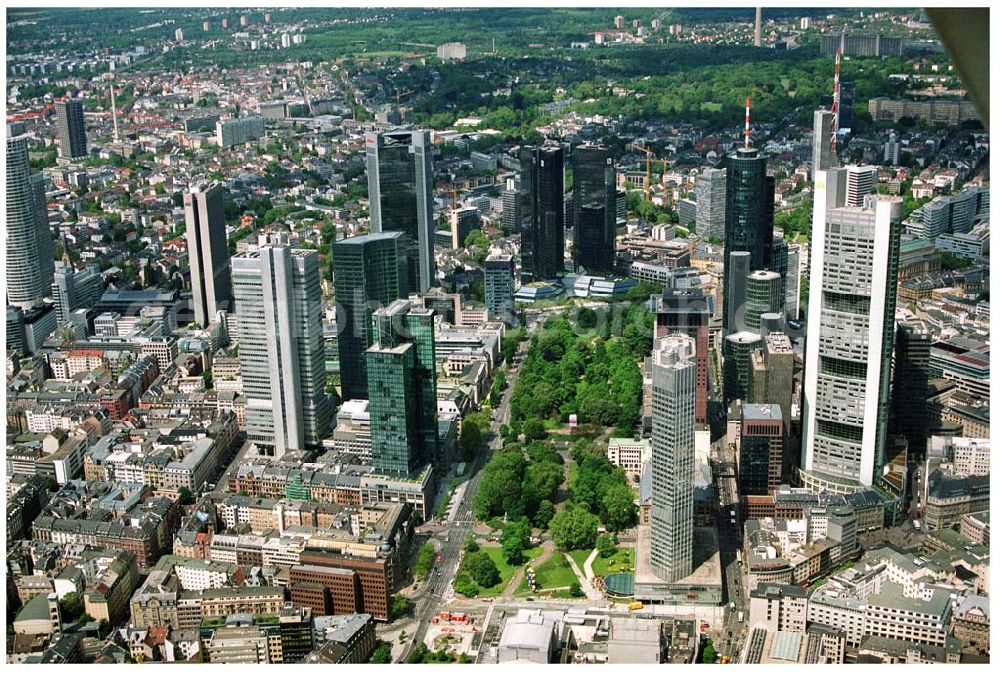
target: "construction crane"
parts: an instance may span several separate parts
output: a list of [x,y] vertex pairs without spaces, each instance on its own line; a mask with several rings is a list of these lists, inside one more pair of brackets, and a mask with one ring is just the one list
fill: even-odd
[[630,147],[645,153],[646,155],[645,195],[645,201],[649,202],[651,198],[650,194],[651,182],[651,172],[652,150],[647,147],[635,143],[631,143]]
[[408,91],[404,92],[397,92],[395,97],[396,99],[396,103],[397,109],[399,106],[401,97],[410,95],[414,92],[412,91]]

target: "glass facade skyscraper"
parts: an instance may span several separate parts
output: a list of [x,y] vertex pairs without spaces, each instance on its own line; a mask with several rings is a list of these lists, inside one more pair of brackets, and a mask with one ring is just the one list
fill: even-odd
[[447,459],[440,454],[437,430],[437,404],[433,310],[412,307],[408,300],[397,300],[387,307],[376,310],[372,316],[373,345],[366,352],[372,443],[372,463],[377,472],[389,475],[410,475],[429,461],[443,467]]
[[520,159],[521,170],[520,189],[522,225],[521,231],[522,283],[554,279],[564,271],[564,252],[565,242],[564,219],[564,166],[563,151],[561,147],[527,147],[522,149]]
[[82,102],[74,100],[56,102],[57,128],[59,144],[58,150],[60,158],[70,160],[86,158],[88,154],[85,122]]
[[203,189],[196,187],[183,196],[195,321],[204,328],[212,321],[219,310],[231,310],[232,297],[230,259],[226,234],[223,187],[217,183]]
[[369,399],[365,352],[372,344],[371,316],[375,309],[386,306],[405,295],[406,258],[401,255],[405,234],[394,231],[357,236],[333,242],[332,248],[338,335],[338,344],[342,400]]
[[747,329],[751,331],[759,331],[761,324],[761,315],[768,313],[783,313],[784,299],[781,287],[781,276],[775,271],[757,270],[748,276],[746,282],[746,310],[744,319]]
[[604,146],[580,145],[574,151],[573,192],[574,262],[592,274],[609,274],[613,272],[615,261],[615,235],[617,202],[615,164],[611,149]]
[[8,124],[6,150],[6,207],[7,303],[26,309],[39,305],[50,291],[54,278],[54,246],[48,225],[48,219],[42,174],[31,171],[28,150],[28,141],[21,124]]
[[[766,174],[767,160],[754,148],[739,148],[735,154],[726,158],[726,233],[724,245],[724,264],[729,265],[731,252],[744,251],[750,253],[749,270],[769,269],[772,263],[773,220],[774,212],[774,179]],[[728,287],[724,296],[723,327],[726,333],[734,331],[734,327],[730,325],[731,313],[728,308],[729,295]]]
[[514,276],[515,270],[512,255],[495,255],[488,258],[484,264],[484,294],[489,320],[501,320],[509,324],[514,322],[515,316],[514,285],[515,281]]
[[436,228],[433,216],[433,147],[428,130],[400,130],[381,133],[369,133],[365,136],[371,227],[373,233],[398,231],[405,235],[406,273],[406,292],[425,292],[434,284],[435,276],[434,237]]

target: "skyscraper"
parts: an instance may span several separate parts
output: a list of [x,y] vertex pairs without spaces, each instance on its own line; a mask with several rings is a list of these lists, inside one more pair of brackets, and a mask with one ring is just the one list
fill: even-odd
[[433,147],[428,130],[400,130],[381,133],[367,133],[365,137],[371,225],[372,233],[399,231],[405,235],[405,248],[407,265],[406,292],[426,292],[435,281],[434,237],[436,227],[433,215]]
[[781,409],[777,404],[759,404],[745,403],[742,408],[738,470],[739,489],[740,495],[768,495],[781,485],[781,475],[784,447],[784,428]]
[[484,294],[489,320],[501,320],[509,324],[513,323],[515,315],[514,289],[515,279],[515,269],[512,255],[494,255],[486,259],[484,266]]
[[723,322],[727,332],[734,333],[746,329],[745,317],[746,307],[746,283],[751,271],[751,254],[747,251],[733,251],[726,256],[724,268],[725,277],[724,290],[724,311]]
[[784,237],[784,231],[780,229],[773,230],[772,245],[772,254],[771,263],[768,269],[779,274],[780,280],[782,300],[781,313],[784,313],[784,300],[789,264],[789,246]]
[[818,109],[814,113],[813,148],[811,168],[813,179],[818,171],[824,171],[834,167],[836,163],[836,157],[832,148],[832,141],[834,113],[830,110]]
[[764,336],[762,348],[751,355],[751,389],[748,393],[748,401],[759,404],[770,403],[779,404],[787,435],[790,428],[794,381],[793,382],[794,353],[790,339],[785,333],[773,332]]
[[57,126],[59,145],[58,150],[60,158],[71,160],[86,158],[88,154],[85,122],[82,102],[75,100],[66,100],[56,102]]
[[746,282],[746,309],[744,321],[748,331],[759,331],[761,324],[761,315],[768,313],[783,313],[784,299],[781,287],[781,277],[776,271],[758,270],[748,276]]
[[365,351],[372,345],[371,316],[376,308],[387,306],[406,294],[406,260],[402,253],[405,235],[401,232],[392,231],[354,237],[334,242],[332,246],[341,384],[342,400],[368,399],[368,380],[366,369]]
[[563,151],[561,147],[522,147],[520,161],[522,174],[520,179],[522,224],[521,231],[522,283],[553,279],[564,271],[564,210],[563,197],[564,174]]
[[694,470],[695,388],[695,342],[685,335],[675,334],[657,340],[652,353],[652,466],[651,540],[650,551],[652,572],[661,580],[675,582],[691,574],[693,569]]
[[[749,270],[770,269],[773,236],[774,194],[774,179],[766,174],[767,161],[755,148],[739,148],[737,153],[726,158],[726,232],[724,252],[724,264],[729,265],[730,253],[738,251],[750,252]],[[729,309],[730,295],[728,286],[724,295],[723,329],[727,333],[734,330],[729,321],[733,314]],[[728,269],[725,276],[727,282],[730,277]]]
[[49,228],[44,188],[41,174],[30,171],[27,140],[21,124],[9,124],[6,151],[6,201],[7,302],[27,310],[40,304],[51,288],[54,277],[54,247]]
[[508,236],[520,231],[521,225],[521,214],[519,193],[520,188],[518,179],[511,178],[507,180],[506,187],[501,194],[502,209],[500,222],[503,233]]
[[788,267],[785,279],[785,313],[791,319],[798,320],[800,312],[801,262],[802,250],[801,244],[790,244],[788,248]]
[[917,458],[924,454],[931,424],[929,411],[928,394],[931,376],[929,365],[932,336],[927,326],[920,321],[915,320],[897,324],[893,360],[892,412],[891,418],[893,432],[907,438],[909,458]]
[[228,244],[226,235],[223,186],[216,183],[204,188],[197,186],[183,196],[195,321],[203,327],[208,326],[219,310],[230,311],[232,302],[232,285]]
[[814,205],[811,276],[810,280],[809,323],[818,334],[806,343],[803,412],[803,484],[812,489],[843,493],[872,485],[882,465],[886,442],[889,408],[890,363],[892,354],[900,239],[900,200],[869,197],[865,207],[844,207],[846,192],[842,168],[817,173]]
[[709,323],[711,312],[703,291],[698,288],[665,288],[661,296],[653,296],[652,299],[656,314],[656,328],[655,337],[662,338],[674,333],[684,334],[692,338],[695,343],[696,382],[695,403],[695,419],[697,423],[707,423],[709,339]]
[[264,453],[278,457],[288,452],[318,446],[327,434],[332,416],[332,402],[325,390],[324,348],[321,322],[322,308],[318,252],[290,249],[279,235],[264,235],[258,252],[249,252],[232,258],[233,284],[239,329],[239,354],[246,407],[247,438],[258,445]]
[[433,462],[444,468],[444,459],[438,451],[434,326],[432,310],[412,307],[408,300],[396,300],[388,306],[376,310],[372,317],[373,344],[366,352],[372,444],[372,464],[377,473],[389,475],[409,475],[428,462]]
[[616,173],[612,150],[607,146],[580,145],[574,151],[573,193],[574,253],[575,263],[591,274],[609,274],[613,272],[615,261],[615,235],[617,204]]
[[731,333],[723,341],[723,380],[724,398],[727,403],[738,399],[743,400],[748,400],[752,384],[752,352],[760,348],[763,340],[759,334],[746,331]]
[[695,183],[696,197],[696,229],[702,238],[724,241],[726,234],[726,170],[709,168],[698,175]]

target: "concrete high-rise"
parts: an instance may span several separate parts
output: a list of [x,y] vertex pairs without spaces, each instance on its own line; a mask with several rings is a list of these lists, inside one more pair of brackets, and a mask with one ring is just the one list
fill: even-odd
[[514,298],[515,284],[515,267],[512,255],[493,255],[486,259],[484,266],[484,294],[489,320],[501,320],[508,324],[513,324],[515,317],[515,302]]
[[724,242],[726,233],[726,170],[709,168],[705,170],[697,176],[695,181],[696,203],[696,230],[702,238]]
[[761,324],[761,315],[769,313],[783,313],[784,299],[781,286],[781,276],[775,271],[759,270],[751,273],[746,280],[746,307],[744,322],[748,331],[759,331]]
[[501,194],[502,209],[500,222],[503,233],[507,236],[511,235],[520,231],[521,225],[520,192],[519,180],[512,178],[507,180],[506,187]]
[[388,306],[376,310],[372,317],[373,344],[366,352],[372,446],[372,464],[377,473],[388,475],[411,475],[428,462],[433,462],[443,469],[445,458],[439,455],[433,310],[413,307],[408,300],[396,300]]
[[405,237],[406,273],[406,292],[425,293],[435,282],[434,242],[436,226],[433,216],[433,159],[434,147],[428,130],[399,130],[389,132],[369,133],[365,135],[371,233],[402,231]]
[[662,580],[673,583],[690,575],[693,569],[695,385],[695,341],[686,335],[674,334],[656,340],[652,354],[652,437],[651,466],[652,470],[651,537],[650,554],[652,572]]
[[457,208],[451,212],[450,222],[451,230],[451,248],[457,249],[465,246],[467,237],[472,231],[481,229],[481,219],[478,209],[471,207],[466,207],[462,208]]
[[335,294],[337,309],[338,343],[342,400],[368,399],[368,378],[366,372],[365,352],[373,343],[371,317],[375,309],[385,306],[406,295],[406,281],[407,261],[403,254],[405,236],[402,232],[392,231],[353,237],[334,242],[332,247]]
[[868,198],[866,207],[846,207],[845,170],[836,169],[816,175],[808,324],[818,333],[806,343],[803,407],[803,462],[801,474],[804,485],[812,489],[844,493],[873,485],[883,465],[889,413],[890,363],[892,355],[901,228],[899,198]]
[[70,320],[71,313],[77,309],[90,309],[101,297],[104,291],[103,281],[98,265],[90,265],[83,271],[77,271],[71,266],[64,266],[59,268],[55,272],[51,290],[57,313],[57,321],[61,325]]
[[609,274],[613,272],[615,263],[615,236],[617,205],[616,170],[612,150],[607,146],[580,145],[573,151],[574,163],[573,211],[574,253],[574,262],[591,274]]
[[54,246],[49,228],[44,186],[41,174],[31,171],[28,152],[28,141],[21,124],[9,124],[7,128],[6,159],[6,203],[7,303],[26,309],[41,304],[43,299],[50,291],[54,278]]
[[697,288],[667,288],[660,295],[651,296],[651,302],[656,314],[656,328],[655,337],[662,338],[675,333],[687,335],[694,340],[696,369],[695,416],[696,423],[708,423],[708,401],[709,321],[712,313],[703,291]]
[[183,196],[194,311],[195,322],[204,327],[213,321],[218,311],[230,311],[232,302],[232,285],[229,253],[226,233],[223,186],[215,183],[206,187],[196,186]]
[[834,113],[829,110],[819,109],[814,112],[813,145],[811,173],[814,179],[817,172],[827,170],[834,167],[836,163],[836,156],[833,150],[832,144]]
[[68,160],[74,160],[86,158],[88,154],[86,131],[82,102],[75,100],[66,100],[56,102],[58,146],[59,157]]
[[866,196],[872,193],[878,178],[878,167],[870,166],[849,166],[845,168],[847,192],[845,205],[852,207],[861,207]]
[[738,464],[739,494],[744,495],[768,495],[781,486],[781,476],[785,442],[781,408],[775,404],[760,404],[744,403],[742,410]]
[[332,416],[332,402],[325,390],[324,346],[321,320],[322,310],[319,257],[315,251],[290,249],[280,235],[264,235],[259,250],[232,257],[232,275],[239,331],[239,355],[246,408],[247,439],[257,444],[264,454],[279,457],[287,452],[319,446],[327,434]]
[[898,137],[895,132],[890,132],[889,138],[884,145],[883,156],[883,162],[888,162],[894,166],[898,166],[901,162],[901,145]]
[[750,366],[751,372],[750,387],[748,401],[759,404],[772,403],[780,406],[787,433],[790,427],[794,382],[793,378],[794,354],[791,342],[788,336],[778,331],[764,335],[762,349],[752,352]]
[[[730,253],[739,251],[750,252],[748,271],[770,268],[773,238],[774,194],[774,178],[766,174],[767,160],[754,148],[739,148],[735,154],[726,158],[726,233],[724,249],[724,266],[730,264]],[[726,334],[735,329],[730,323],[734,312],[729,310],[730,292],[726,286],[724,296],[723,327]],[[728,268],[725,273],[725,280],[730,280]]]
[[564,272],[565,233],[564,228],[564,168],[563,151],[562,147],[522,147],[520,159],[521,173],[520,180],[522,283],[555,279]]

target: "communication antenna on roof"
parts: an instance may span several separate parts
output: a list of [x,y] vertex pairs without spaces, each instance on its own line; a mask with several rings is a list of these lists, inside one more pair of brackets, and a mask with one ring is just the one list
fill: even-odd
[[837,138],[839,127],[840,105],[840,74],[841,52],[839,48],[836,52],[835,59],[834,88],[832,109],[833,115],[833,119],[831,141],[831,148],[835,154],[837,151]]
[[748,149],[750,146],[750,114],[751,100],[749,95],[746,100],[745,125],[745,129],[744,133],[745,139],[745,143],[744,147]]

